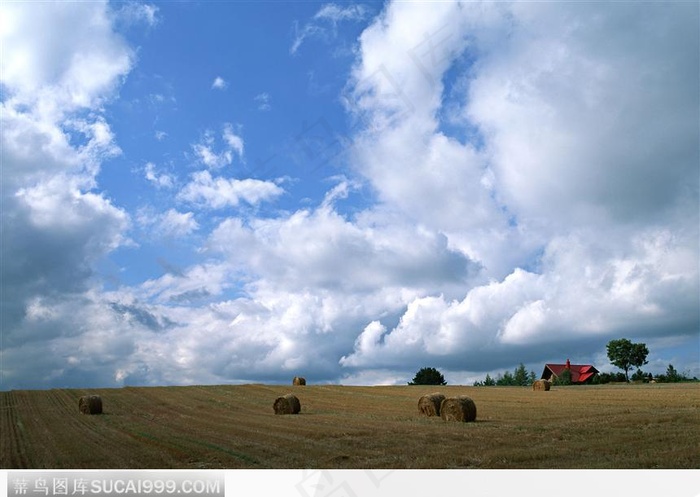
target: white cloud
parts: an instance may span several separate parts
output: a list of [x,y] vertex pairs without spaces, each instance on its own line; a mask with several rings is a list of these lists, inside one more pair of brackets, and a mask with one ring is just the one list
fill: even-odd
[[[515,213],[533,220],[559,224],[558,229],[574,223],[645,222],[654,220],[680,198],[697,193],[685,192],[683,185],[689,174],[697,170],[698,149],[695,145],[698,130],[696,82],[687,69],[697,66],[697,51],[690,41],[697,38],[697,30],[685,19],[668,36],[640,31],[644,22],[665,25],[692,14],[679,4],[667,9],[658,5],[638,10],[619,5],[605,9],[605,15],[595,18],[581,5],[558,4],[550,7],[532,6],[528,10],[516,5],[512,10],[519,27],[507,49],[478,40],[483,55],[469,85],[464,115],[484,132],[499,195]],[[670,139],[678,143],[672,149],[666,146]],[[604,48],[599,42],[604,35],[608,39]]]
[[253,206],[279,196],[285,191],[273,182],[251,179],[229,179],[222,177],[212,177],[209,171],[202,171],[192,174],[192,181],[185,186],[178,196],[181,200],[212,209],[218,209],[238,206],[241,200]]
[[[70,179],[58,176],[46,182],[30,187],[20,189],[16,192],[17,208],[24,211],[31,226],[46,233],[50,231],[74,237],[82,230],[84,236],[92,240],[98,239],[98,254],[104,248],[111,249],[116,247],[120,240],[118,235],[125,225],[127,218],[124,212],[112,206],[110,202],[100,195],[88,192],[85,193],[74,187]],[[105,229],[93,230],[97,226],[106,221],[106,227],[111,225],[116,221],[115,232],[110,235]]]
[[[79,344],[84,326],[68,326],[70,314],[62,309],[81,305],[91,284],[95,266],[108,252],[129,243],[126,233],[130,222],[129,215],[98,190],[97,179],[102,161],[120,153],[109,125],[103,116],[103,107],[132,66],[133,54],[123,40],[112,31],[106,2],[60,4],[4,3],[0,7],[0,18],[12,20],[1,30],[4,50],[2,81],[7,98],[2,102],[3,134],[2,231],[13,235],[3,238],[1,271],[3,288],[12,288],[3,303],[3,382],[22,382],[27,373],[26,364],[39,364],[50,355],[51,348]],[[70,365],[64,354],[44,363],[34,380],[49,383]]]
[[214,89],[223,90],[227,88],[228,84],[222,77],[218,76],[217,76],[212,83],[211,88]]
[[115,16],[117,21],[131,25],[141,23],[145,23],[147,26],[152,27],[156,26],[160,21],[158,15],[159,9],[157,6],[149,4],[144,4],[133,1],[129,1],[119,5],[119,9],[115,10]]
[[140,285],[138,294],[146,298],[155,299],[160,303],[179,302],[184,296],[191,295],[198,291],[200,295],[220,295],[227,286],[227,281],[231,274],[225,268],[217,264],[206,263],[193,266],[180,274],[168,273],[155,280],[149,280]]
[[346,7],[342,7],[336,4],[330,3],[332,4],[324,4],[314,16],[314,19],[325,19],[329,20],[335,24],[342,21],[352,20],[353,21],[359,21],[365,19],[368,14],[367,8],[359,4],[349,5]]
[[293,55],[296,54],[303,42],[309,38],[324,38],[337,36],[337,26],[340,22],[351,21],[357,22],[366,19],[369,13],[367,8],[362,5],[356,4],[343,7],[333,3],[329,4],[324,4],[317,12],[312,19],[301,28],[295,22],[295,37],[289,52]]
[[[73,3],[44,9],[38,4],[5,3],[2,7],[3,18],[10,19],[2,33],[4,47],[2,80],[9,98],[5,104],[31,106],[34,114],[44,119],[56,122],[65,114],[83,108],[95,108],[111,95],[119,82],[119,78],[130,70],[133,59],[133,53],[122,39],[111,30],[104,2],[91,2],[87,4]],[[53,36],[62,26],[66,28],[60,36]]]
[[231,150],[237,154],[239,158],[243,158],[244,150],[244,143],[242,138],[234,132],[234,127],[229,123],[225,123],[223,133],[223,138],[230,150]]
[[161,217],[160,230],[164,236],[181,237],[185,236],[198,229],[198,224],[194,218],[194,214],[192,212],[180,213],[174,209],[170,209]]
[[230,150],[226,150],[217,155],[210,146],[200,143],[193,145],[193,149],[197,157],[201,163],[210,168],[215,169],[228,165],[232,162],[232,154]]
[[159,239],[166,238],[183,238],[200,228],[194,217],[194,213],[190,212],[182,213],[174,209],[170,209],[162,213],[153,213],[151,209],[142,209],[139,213],[137,220],[141,226],[150,230],[151,235]]
[[[352,147],[358,169],[376,189],[385,209],[395,210],[432,230],[444,232],[450,244],[480,262],[493,283],[471,288],[461,300],[422,295],[411,302],[397,326],[389,328],[379,321],[358,335],[354,351],[341,361],[347,367],[395,368],[429,358],[449,366],[483,368],[482,359],[496,353],[518,362],[505,351],[514,346],[524,358],[540,347],[538,358],[568,339],[590,352],[618,334],[692,334],[698,329],[696,306],[698,264],[688,254],[697,254],[698,217],[697,165],[698,161],[697,80],[686,68],[698,68],[697,52],[690,41],[699,39],[691,20],[698,17],[684,8],[637,10],[618,5],[593,12],[576,4],[428,5],[391,3],[379,19],[362,34],[359,58],[347,97],[348,107],[365,126]],[[460,125],[468,138],[447,136],[441,112],[446,104],[462,108]],[[648,22],[672,25],[674,16],[687,17],[670,36],[654,37],[639,28]],[[443,76],[452,64],[464,64],[461,79],[446,93]],[[670,266],[656,255],[662,252],[669,255]]]
[[266,92],[262,92],[254,97],[254,100],[258,106],[258,110],[263,111],[267,111],[271,110],[271,96]]
[[221,223],[214,231],[208,244],[209,248],[223,254],[236,266],[246,268],[259,277],[284,288],[310,287],[332,289],[339,292],[371,291],[388,286],[419,289],[423,291],[449,291],[451,286],[458,287],[478,276],[479,267],[459,253],[449,249],[443,235],[411,226],[378,224],[379,220],[369,216],[361,223],[350,222],[334,210],[328,199],[316,210],[300,210],[286,218],[250,220],[246,226],[239,219],[231,218]]
[[[69,9],[2,7],[11,19],[6,53],[32,52],[26,57],[9,57],[8,98],[3,104],[3,232],[14,234],[3,241],[3,285],[12,289],[4,306],[3,385],[32,386],[216,383],[234,381],[284,381],[300,371],[319,382],[403,384],[426,363],[452,373],[450,378],[470,378],[517,365],[562,360],[573,350],[580,361],[608,367],[601,352],[609,339],[625,336],[663,347],[696,346],[698,330],[698,121],[697,8],[676,4],[635,9],[625,4],[526,3],[464,4],[393,2],[361,36],[355,65],[344,98],[357,130],[349,156],[353,181],[340,177],[317,206],[267,217],[208,217],[209,233],[200,212],[166,207],[138,212],[134,220],[156,236],[206,240],[189,266],[112,292],[93,289],[94,265],[127,241],[130,216],[98,189],[100,162],[119,152],[102,107],[131,66],[132,53],[111,30],[104,3],[75,4]],[[278,182],[231,178],[206,170],[196,171],[174,199],[192,208],[221,209],[272,201],[286,193]],[[210,169],[224,168],[246,152],[239,126],[227,123],[192,147],[197,162]],[[359,19],[360,13],[331,4],[321,7],[298,44],[322,29],[331,37],[333,23]],[[142,173],[155,185],[172,189],[175,180],[149,162]],[[341,208],[371,190],[378,202],[345,215]],[[68,32],[55,47],[29,18],[36,14],[38,28]],[[104,19],[88,30],[81,17]],[[72,28],[90,36],[72,38]]]
[[148,162],[144,167],[144,172],[145,178],[157,188],[161,188],[168,189],[173,188],[175,184],[175,180],[173,176],[168,174],[158,172],[154,163]]
[[211,131],[207,131],[204,136],[202,141],[193,145],[193,149],[198,160],[210,169],[218,169],[231,164],[236,155],[239,159],[243,159],[244,149],[244,140],[234,131],[234,127],[230,122],[223,125],[222,137],[224,144],[223,149],[217,152],[215,149],[216,141],[214,135]]
[[460,301],[436,297],[419,297],[411,302],[396,328],[388,329],[378,322],[370,323],[357,338],[353,353],[341,359],[341,365],[359,368],[392,368],[404,363],[417,363],[421,360],[446,364],[470,363],[476,370],[485,366],[482,358],[495,353],[506,353],[513,346],[525,358],[537,350],[562,348],[568,342],[583,354],[587,354],[616,334],[624,336],[666,326],[676,327],[679,331],[692,324],[692,315],[698,290],[698,271],[687,272],[687,250],[678,247],[668,234],[649,232],[633,242],[631,254],[623,259],[602,245],[597,248],[608,252],[604,258],[594,258],[580,240],[573,238],[556,240],[547,256],[544,271],[538,274],[517,269],[503,281],[475,287]]

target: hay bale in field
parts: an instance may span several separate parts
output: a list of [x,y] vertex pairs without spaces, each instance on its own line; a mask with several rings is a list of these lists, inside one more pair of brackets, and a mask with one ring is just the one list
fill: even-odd
[[429,417],[436,416],[440,416],[440,409],[441,403],[445,398],[444,394],[436,393],[423,395],[418,402],[418,408],[420,413],[424,415]]
[[94,414],[102,414],[102,400],[100,396],[96,395],[89,395],[87,396],[81,396],[79,400],[79,409],[80,413],[93,415]]
[[532,387],[534,391],[549,391],[552,383],[547,380],[543,379],[540,379],[533,382]]
[[306,381],[305,378],[295,376],[293,379],[293,385],[298,385],[296,386],[302,385],[300,386],[306,385]]
[[301,406],[298,398],[292,394],[287,394],[276,399],[273,405],[273,407],[275,414],[297,414],[300,412]]
[[466,396],[458,396],[460,397],[446,398],[441,402],[440,411],[441,418],[445,421],[452,421],[471,422],[476,420],[476,406],[473,400]]

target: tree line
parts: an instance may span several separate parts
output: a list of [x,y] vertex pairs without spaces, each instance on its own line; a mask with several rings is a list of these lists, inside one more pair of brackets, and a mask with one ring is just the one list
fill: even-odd
[[[611,373],[598,373],[591,380],[591,384],[602,384],[614,382],[624,382],[635,381],[669,383],[689,381],[699,381],[696,377],[690,378],[687,373],[679,373],[671,363],[664,374],[655,376],[642,370],[642,366],[648,363],[647,358],[649,351],[645,343],[634,343],[625,338],[615,340],[611,340],[606,347],[608,357],[611,363],[625,372]],[[473,386],[529,386],[538,378],[534,371],[528,371],[522,362],[511,372],[498,373],[495,379],[488,374],[483,380],[474,382]],[[418,371],[409,385],[446,385],[447,383],[442,373],[434,367],[424,367]],[[554,384],[565,385],[572,384],[570,370],[565,370],[560,377],[554,377]],[[637,369],[630,377],[629,372],[633,368]]]

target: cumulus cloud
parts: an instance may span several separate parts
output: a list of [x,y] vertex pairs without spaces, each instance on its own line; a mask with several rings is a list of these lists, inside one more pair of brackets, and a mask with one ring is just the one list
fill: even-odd
[[[51,9],[42,9],[15,3],[3,5],[3,41],[6,53],[3,57],[3,82],[9,99],[5,103],[12,106],[29,105],[35,115],[44,119],[58,121],[67,113],[86,108],[94,108],[111,95],[119,82],[119,78],[130,70],[133,59],[133,53],[122,39],[112,31],[104,3],[98,2],[89,6],[78,4],[61,5]],[[53,36],[62,26],[61,36]],[[92,43],[82,43],[89,38]]]
[[279,196],[285,191],[273,182],[248,178],[244,179],[230,179],[222,177],[213,177],[210,172],[205,170],[194,173],[191,181],[178,194],[178,199],[212,209],[220,209],[226,207],[236,207],[242,200],[252,206]]
[[49,383],[73,363],[68,355],[59,355],[46,362],[51,350],[63,338],[62,345],[81,343],[80,326],[64,328],[65,309],[82,305],[90,288],[95,265],[104,255],[129,242],[126,234],[130,221],[128,214],[98,190],[96,178],[103,161],[120,153],[109,125],[102,114],[102,105],[111,98],[120,80],[131,68],[133,53],[122,39],[112,31],[106,2],[92,2],[81,4],[3,4],[0,14],[5,20],[1,41],[7,54],[3,61],[2,83],[7,97],[2,103],[3,133],[2,231],[13,235],[2,239],[2,284],[13,291],[5,291],[2,304],[3,350],[3,385],[21,384],[26,365],[47,362],[39,374],[47,375],[37,381]]
[[[353,147],[358,170],[375,186],[383,203],[432,229],[442,230],[453,245],[482,263],[493,282],[471,288],[463,299],[451,300],[428,295],[414,300],[393,329],[372,320],[357,337],[353,352],[341,358],[342,366],[389,369],[426,359],[451,368],[487,368],[480,358],[497,355],[518,362],[508,351],[516,348],[521,357],[549,358],[569,339],[582,354],[591,354],[610,338],[622,334],[638,336],[673,335],[690,337],[697,333],[698,264],[689,254],[698,254],[698,166],[697,76],[687,72],[698,68],[697,50],[687,40],[697,40],[697,10],[684,7],[636,9],[616,4],[599,17],[577,4],[430,5],[393,3],[361,36],[361,53],[348,94],[348,108],[364,126]],[[441,111],[447,100],[462,111],[458,122],[468,139],[447,134]],[[646,33],[641,27],[649,22],[671,25],[684,16],[674,34]],[[448,67],[462,68],[462,78],[447,92],[442,78]],[[685,299],[670,288],[684,288]]]
[[[110,28],[105,4],[89,3],[61,9],[2,6],[12,20],[6,53],[29,49],[26,68],[10,56],[4,103],[3,232],[14,235],[3,240],[3,285],[14,290],[3,306],[3,385],[56,386],[284,381],[301,371],[318,382],[402,384],[426,364],[439,367],[451,382],[525,364],[563,360],[574,352],[580,361],[606,367],[605,342],[623,336],[649,343],[651,348],[695,346],[699,330],[698,107],[698,8],[689,4],[656,5],[597,4],[595,10],[577,3],[436,3],[390,2],[360,37],[357,54],[343,99],[354,125],[347,170],[316,204],[259,217],[225,209],[276,201],[285,193],[279,182],[226,176],[219,171],[245,155],[240,127],[228,123],[193,145],[196,170],[174,198],[178,206],[144,210],[134,220],[160,237],[200,237],[196,260],[164,274],[108,292],[92,284],[95,263],[126,243],[131,217],[98,189],[100,163],[120,152],[101,107],[133,64],[133,53]],[[298,34],[293,53],[307,39],[339,23],[367,18],[365,10],[326,4]],[[163,189],[174,188],[175,181],[150,162],[142,169],[146,180]],[[376,195],[363,208],[343,209],[353,195]],[[70,33],[54,46],[44,30],[54,27]],[[220,211],[206,223],[200,209]],[[29,384],[27,369],[41,367]],[[82,16],[105,22],[81,23]]]
[[[688,71],[698,66],[697,53],[688,41],[697,38],[697,30],[684,21],[668,36],[657,33],[642,34],[644,23],[654,16],[658,25],[675,22],[670,19],[683,16],[684,7],[677,5],[669,9],[657,4],[641,10],[615,5],[602,17],[591,19],[583,6],[559,6],[552,8],[512,9],[521,27],[510,50],[491,50],[481,42],[486,52],[470,84],[463,113],[485,134],[500,197],[518,215],[560,225],[656,220],[679,200],[697,194],[683,185],[697,165],[697,114],[689,103],[699,100],[692,92],[696,82]],[[678,143],[672,150],[666,146],[670,137]],[[604,48],[600,43],[601,35],[609,38]],[[629,29],[617,29],[629,21]],[[629,36],[637,40],[631,46]]]
[[246,226],[240,219],[232,218],[221,223],[213,232],[208,247],[222,253],[234,264],[247,268],[266,281],[288,288],[304,287],[335,289],[339,291],[369,291],[388,286],[415,288],[433,291],[437,288],[449,288],[450,284],[461,285],[478,274],[480,267],[463,255],[450,249],[444,236],[436,233],[407,226],[370,225],[349,222],[329,205],[325,204],[315,210],[300,210],[287,218],[250,220]]
[[503,354],[512,362],[518,360],[507,354],[513,347],[524,357],[532,357],[536,350],[551,346],[562,347],[568,342],[581,353],[590,354],[611,336],[646,335],[645,331],[668,327],[680,335],[692,336],[696,320],[694,316],[694,298],[698,293],[697,273],[687,273],[690,262],[687,250],[678,247],[669,235],[652,232],[641,235],[633,244],[634,251],[624,259],[614,255],[609,247],[597,246],[608,253],[606,257],[592,257],[588,247],[575,238],[556,240],[550,246],[542,272],[535,273],[517,269],[502,281],[475,287],[461,300],[448,300],[442,297],[420,297],[411,302],[395,328],[387,329],[379,323],[370,323],[357,338],[353,353],[341,358],[341,364],[358,368],[397,367],[406,362],[417,363],[423,358],[432,358],[454,368],[466,363],[476,370],[486,367],[482,358],[494,354]]

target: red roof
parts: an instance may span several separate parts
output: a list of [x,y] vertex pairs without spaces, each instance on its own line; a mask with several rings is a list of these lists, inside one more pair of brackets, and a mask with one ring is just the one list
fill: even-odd
[[[572,383],[584,383],[599,372],[593,365],[582,365],[570,364],[569,366],[571,373],[571,379]],[[567,367],[567,364],[546,364],[542,376],[543,379],[551,379],[552,375],[560,377]]]

